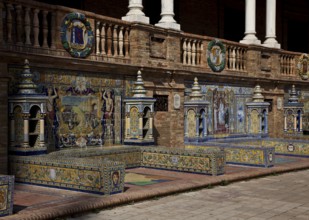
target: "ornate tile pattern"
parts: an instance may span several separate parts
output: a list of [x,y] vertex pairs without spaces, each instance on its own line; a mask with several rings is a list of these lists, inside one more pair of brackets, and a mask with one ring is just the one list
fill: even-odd
[[13,210],[13,200],[14,182],[14,176],[2,175],[0,175],[0,217],[12,214]]

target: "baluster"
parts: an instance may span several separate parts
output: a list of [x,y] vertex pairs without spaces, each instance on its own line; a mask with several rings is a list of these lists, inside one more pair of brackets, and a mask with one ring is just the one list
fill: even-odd
[[286,63],[287,63],[286,60],[286,56],[283,56],[283,64],[284,74],[287,74],[286,67],[287,66]]
[[110,56],[112,55],[112,29],[111,31],[112,26],[110,25],[109,24],[107,31],[107,55]]
[[229,62],[230,58],[229,60],[230,56],[230,53],[229,48],[231,47],[227,46],[226,49],[226,68],[229,69],[229,64],[230,64]]
[[194,39],[192,42],[192,65],[196,65],[195,58],[196,60],[196,44],[195,46],[196,42]]
[[229,67],[228,67],[231,71],[232,67],[232,48],[230,45],[228,49],[229,51],[229,55],[228,59]]
[[244,71],[244,49],[240,48],[239,51],[239,57],[240,61],[239,59],[240,65],[240,69],[238,70],[243,71]]
[[236,68],[236,51],[234,50],[236,50],[233,46],[232,51],[232,60],[231,58],[232,62],[232,70],[235,70]]
[[99,25],[100,27],[100,23],[101,22],[97,21],[96,26],[96,54],[99,55],[100,53],[100,29]]
[[0,2],[0,44],[3,44],[4,43],[3,28],[3,18],[2,20],[3,16],[3,10],[4,6],[2,2]]
[[117,31],[118,29],[118,25],[115,25],[113,31],[113,37],[112,35],[113,39],[113,44],[114,54],[112,55],[117,56],[118,56],[118,35]]
[[200,65],[201,59],[201,45],[200,47],[201,43],[200,41],[197,41],[196,46],[197,44],[197,65]]
[[236,70],[240,70],[240,48],[236,48]]
[[101,29],[101,55],[106,55],[105,44],[105,36],[106,38],[105,29],[105,23],[103,23]]
[[246,71],[246,65],[247,65],[246,61],[247,57],[247,53],[246,49],[244,49],[243,54],[243,70]]
[[280,59],[280,73],[283,74],[283,57],[281,54]]
[[24,17],[25,21],[25,45],[31,45],[30,34],[30,9],[31,8],[27,7],[25,9],[25,19]]
[[187,58],[186,60],[187,56],[187,50],[186,39],[183,39],[183,44],[182,48],[183,52],[183,64],[186,65],[187,63]]
[[7,41],[8,43],[12,43],[12,16],[11,11],[13,8],[12,4],[9,4],[8,2],[7,7]]
[[22,7],[21,5],[17,5],[16,8],[16,17],[17,29],[16,27],[17,35],[17,41],[16,41],[18,45],[22,45],[23,42],[22,41],[23,28],[22,23]]
[[48,11],[44,10],[43,11],[43,48],[48,48],[48,43],[47,39],[48,35],[48,24],[47,17]]
[[39,42],[39,19],[38,17],[39,9],[34,9],[33,20],[33,29],[34,43],[34,47],[40,47]]
[[287,64],[288,62],[287,69],[288,75],[290,75],[291,74],[290,69],[291,63],[290,56],[287,57],[288,61]]
[[58,15],[57,13],[59,12],[55,11],[57,12],[51,12],[51,49],[56,49],[55,42],[57,36],[56,36],[57,20]]
[[295,61],[293,56],[292,55],[291,62],[292,62],[291,67],[291,74],[294,75],[295,75],[294,69]]
[[121,25],[119,32],[119,56],[123,57],[124,56],[123,53],[124,40],[123,33],[123,29],[124,29]]
[[190,65],[191,65],[191,60],[192,56],[191,49],[191,43],[189,39],[187,41],[187,50],[188,60],[187,64]]
[[129,39],[129,28],[127,28],[123,31],[125,31],[124,34],[125,32],[124,36],[124,40],[125,56],[126,58],[130,56],[129,49],[130,44]]
[[200,66],[202,62],[203,48],[203,44],[204,43],[200,42],[200,53],[199,62]]

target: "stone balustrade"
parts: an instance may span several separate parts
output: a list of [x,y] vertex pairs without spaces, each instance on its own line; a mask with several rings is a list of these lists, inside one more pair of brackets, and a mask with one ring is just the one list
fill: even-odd
[[296,60],[295,59],[295,55],[291,54],[288,54],[284,53],[280,55],[280,74],[284,76],[294,76],[296,73],[295,68],[295,64]]
[[188,38],[190,37],[186,37],[182,39],[182,62],[184,65],[188,65],[197,66],[201,65],[203,50],[203,41],[198,39]]
[[96,36],[95,47],[96,55],[100,57],[111,57],[130,58],[130,40],[129,36],[130,32],[130,28],[128,24],[120,21],[116,23],[115,22],[111,22],[105,19],[96,18]]
[[[97,62],[102,66],[107,63],[124,64],[138,67],[142,66],[150,68],[166,68],[176,70],[184,70],[188,72],[195,72],[197,67],[200,73],[213,73],[207,61],[207,50],[209,43],[216,38],[169,30],[147,24],[133,23],[67,7],[51,5],[34,1],[20,0],[0,0],[0,45],[0,51],[7,56],[16,57],[16,53],[24,54],[27,59],[30,55],[39,57],[43,55],[48,57],[74,59],[63,47],[60,36],[62,22],[67,15],[73,12],[84,14],[93,32],[93,44],[89,55],[84,60]],[[225,49],[225,65],[222,71],[222,75],[252,76],[265,77],[270,80],[276,80],[283,75],[283,80],[302,80],[297,75],[296,63],[301,53],[292,52],[264,47],[259,45],[249,45],[220,39]]]
[[232,42],[226,42],[226,57],[227,61],[226,64],[226,69],[230,71],[246,72],[247,70],[246,66],[247,52],[247,46],[240,44]]

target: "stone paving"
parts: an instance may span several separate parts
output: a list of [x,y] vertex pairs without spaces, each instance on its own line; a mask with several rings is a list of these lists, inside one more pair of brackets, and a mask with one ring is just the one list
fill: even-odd
[[261,220],[265,219],[282,220],[290,219],[297,220],[309,220],[309,170],[308,170],[256,179],[248,181],[244,181],[224,186],[219,186],[212,189],[205,189],[163,198],[120,207],[70,219],[73,220],[133,220],[164,220],[168,219],[179,220],[184,219],[188,220],[217,219],[241,220],[245,219],[254,220]]

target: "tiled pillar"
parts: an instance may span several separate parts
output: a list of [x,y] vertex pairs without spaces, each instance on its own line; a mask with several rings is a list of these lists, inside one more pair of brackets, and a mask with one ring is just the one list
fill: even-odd
[[263,119],[262,114],[261,112],[259,115],[259,126],[260,124],[259,131],[260,135],[262,132],[262,124],[263,126],[262,121],[262,117]]
[[143,115],[144,115],[142,111],[140,114],[139,112],[139,139],[142,140],[143,138]]
[[187,111],[184,116],[184,136],[187,137],[188,137],[188,122]]
[[284,118],[284,132],[287,132],[287,116],[285,113]]
[[281,45],[277,42],[276,37],[276,0],[265,0],[267,1],[266,12],[266,39],[263,44],[263,45],[267,47],[276,48],[280,49],[281,47]]
[[155,26],[172,29],[176,30],[180,30],[180,24],[177,23],[174,19],[174,0],[161,0],[161,21],[160,19],[159,23],[155,24]]
[[303,121],[302,118],[302,114],[300,114],[300,120],[299,118],[300,122],[299,121],[300,125],[300,130],[298,131],[303,132],[303,128],[302,125]]
[[148,138],[151,139],[153,138],[153,125],[154,113],[152,113],[154,112],[150,113],[149,124],[149,134]]
[[129,7],[129,12],[125,15],[127,16],[122,17],[122,21],[123,20],[131,22],[139,22],[149,24],[149,18],[145,16],[145,15],[142,10],[143,9],[142,0],[129,0],[129,4],[128,9]]
[[246,0],[246,9],[245,28],[245,35],[244,39],[240,41],[240,43],[247,44],[261,44],[261,42],[256,36],[256,0]]
[[41,114],[40,117],[40,132],[39,136],[40,140],[39,143],[40,147],[45,147],[45,134],[44,136],[45,131],[44,133],[45,122],[44,117],[45,119],[45,114]]
[[199,135],[199,123],[200,115],[198,114],[197,113],[195,117],[196,119],[196,136],[198,139]]
[[206,137],[207,135],[207,115],[208,114],[204,113],[203,118],[203,137]]
[[127,112],[126,114],[126,118],[125,131],[125,135],[128,140],[130,137],[130,112]]
[[23,147],[29,147],[29,114],[25,113],[27,114],[23,114],[24,126],[24,136]]

